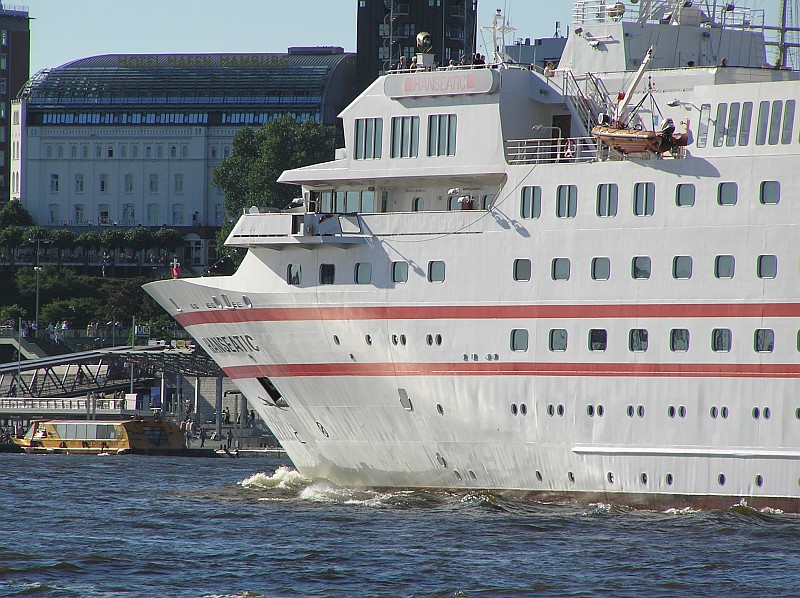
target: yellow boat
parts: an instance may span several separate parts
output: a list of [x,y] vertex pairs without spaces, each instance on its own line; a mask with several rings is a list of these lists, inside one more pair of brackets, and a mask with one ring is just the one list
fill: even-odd
[[24,437],[12,440],[27,453],[115,454],[133,453],[138,454],[182,454],[186,448],[183,432],[171,422],[151,417],[117,421],[99,420],[65,420],[33,421]]

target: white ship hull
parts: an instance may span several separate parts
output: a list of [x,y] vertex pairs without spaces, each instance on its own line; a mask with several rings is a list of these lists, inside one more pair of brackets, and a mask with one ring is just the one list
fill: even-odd
[[[549,500],[604,501],[648,507],[726,507],[740,503],[800,512],[800,248],[800,204],[795,197],[800,125],[793,122],[800,83],[796,74],[745,68],[670,69],[662,65],[652,75],[661,105],[675,122],[700,121],[687,146],[665,156],[614,156],[592,139],[518,141],[524,131],[561,112],[576,113],[567,72],[561,84],[521,69],[482,69],[463,74],[435,73],[392,74],[379,80],[342,114],[348,149],[333,162],[285,173],[282,180],[302,184],[307,195],[302,211],[244,214],[227,243],[250,250],[235,276],[156,282],[145,287],[220,364],[271,428],[302,475],[352,487],[401,487],[509,491]],[[633,44],[665,23],[628,24],[613,20],[593,25],[593,42],[606,36]],[[420,147],[405,157],[398,114],[418,119]],[[583,40],[570,39],[564,60],[575,68],[582,51],[594,62],[602,56]],[[752,43],[745,25],[708,30],[723,43]],[[456,134],[456,118],[442,126],[445,111],[458,116],[458,154],[430,140]],[[383,157],[363,155],[367,130],[384,146]],[[606,87],[614,90],[630,73],[606,73]],[[688,26],[673,24],[662,35],[690,35]],[[386,140],[364,119],[382,121]],[[396,274],[396,264],[405,264],[408,277]]]

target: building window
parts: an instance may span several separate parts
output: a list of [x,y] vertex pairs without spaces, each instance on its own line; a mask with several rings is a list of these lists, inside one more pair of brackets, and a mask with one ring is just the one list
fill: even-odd
[[651,258],[648,256],[637,256],[632,259],[632,277],[635,279],[649,279],[651,274]]
[[124,174],[124,193],[133,193],[133,174]]
[[54,203],[49,205],[49,215],[51,224],[58,224],[60,220],[60,205]]
[[430,261],[428,265],[428,282],[443,282],[445,279],[445,261]]
[[147,205],[147,217],[148,225],[153,226],[159,225],[160,221],[160,204],[155,203],[151,203]]
[[127,158],[127,146],[125,145],[121,145],[120,150],[120,154],[122,158]]
[[187,145],[183,145],[182,147],[181,145],[181,156],[184,160],[188,158],[189,151],[189,147]]
[[574,185],[559,185],[557,189],[557,196],[556,215],[560,218],[570,218],[575,217],[577,208],[577,187]]
[[689,331],[686,329],[672,329],[670,333],[670,349],[674,352],[684,352],[688,351],[689,345]]
[[152,157],[152,147],[150,146],[146,146],[145,149],[145,158],[148,159]]
[[134,159],[138,158],[139,152],[139,146],[135,144],[131,146],[131,154]]
[[551,329],[549,333],[549,347],[550,351],[561,352],[567,350],[567,331],[564,329]]
[[107,193],[108,191],[108,177],[106,174],[103,174],[99,175],[99,189],[100,193]]
[[149,189],[152,194],[158,192],[159,185],[158,178],[158,174],[150,174],[149,181]]
[[732,345],[732,334],[730,329],[714,329],[712,332],[712,337],[711,341],[712,345],[712,350],[715,352],[727,352],[731,351]]
[[126,203],[121,207],[123,208],[122,215],[123,224],[128,225],[135,223],[135,206],[130,203]]
[[156,156],[158,159],[162,159],[163,157],[163,146],[159,145],[157,146],[156,147]]
[[512,351],[528,351],[529,335],[527,329],[512,329],[510,337],[510,347]]
[[320,264],[319,273],[319,281],[321,285],[334,284],[335,280],[335,264]]
[[693,264],[691,256],[675,256],[673,259],[673,278],[678,279],[688,279],[692,277],[692,268]]
[[596,257],[592,259],[591,268],[591,275],[593,280],[608,280],[610,277],[610,259],[607,257]]
[[408,280],[408,262],[404,261],[398,261],[396,262],[392,262],[392,278],[393,282],[398,283],[406,283]]
[[428,156],[455,156],[456,150],[457,117],[454,113],[449,115],[430,115],[428,121]]
[[631,329],[629,333],[629,350],[633,352],[645,352],[648,348],[648,331],[645,329]]
[[59,174],[50,174],[50,192],[55,193],[59,192]]
[[380,118],[368,118],[366,119],[356,119],[355,126],[355,151],[354,155],[355,159],[380,159],[382,147],[382,128],[383,120]]
[[[71,159],[77,159],[78,155],[78,150],[77,146],[73,145],[72,145],[70,149],[70,155]],[[19,156],[14,156],[17,157]]]
[[531,261],[528,259],[515,259],[513,265],[513,276],[515,281],[529,281],[531,278]]
[[607,347],[607,330],[603,329],[590,329],[588,336],[588,346],[590,351],[605,351]]
[[84,174],[75,174],[75,193],[84,193]]
[[615,184],[600,184],[597,188],[597,216],[602,217],[612,217],[617,215],[618,205],[618,186]]
[[109,204],[98,204],[98,224],[110,224],[109,208]]
[[185,221],[185,208],[184,204],[174,204],[172,208],[172,225],[183,225]]
[[568,280],[570,277],[570,266],[571,266],[569,258],[556,258],[552,259],[551,276],[553,280]]
[[762,353],[771,353],[774,349],[774,331],[770,329],[756,329],[754,333],[754,351]]
[[416,158],[418,154],[419,130],[419,117],[396,117],[392,118],[392,141],[391,158]]
[[647,182],[645,183],[636,183],[634,186],[634,196],[633,207],[634,215],[639,216],[650,216],[654,214],[655,192],[655,187],[654,183]]
[[360,263],[356,263],[355,268],[355,283],[362,285],[371,284],[372,267],[371,263],[367,262],[362,262]]
[[771,279],[776,277],[777,273],[777,255],[759,255],[757,262],[757,274],[759,278],[766,279]]
[[676,188],[676,205],[680,207],[687,207],[695,205],[695,188],[694,184],[688,183],[686,184],[679,184]]
[[733,278],[735,270],[735,258],[731,255],[718,255],[715,259],[715,268],[714,273],[716,278]]
[[95,148],[95,157],[99,159],[100,158],[102,157],[102,148],[100,145],[96,145]]
[[301,284],[302,274],[301,264],[289,264],[287,268],[287,282],[289,285],[298,286]]
[[84,204],[75,204],[74,209],[74,220],[75,224],[84,224],[85,220]]
[[537,186],[524,186],[521,191],[520,214],[521,218],[526,219],[530,219],[539,218],[541,213],[541,188]]
[[170,149],[170,158],[177,158],[177,147],[175,146],[171,146]]
[[174,174],[174,191],[177,195],[183,193],[183,185],[184,179],[183,174]]
[[760,187],[760,203],[765,205],[770,204],[778,204],[780,200],[780,183],[777,181],[762,181]]
[[734,205],[737,203],[738,193],[738,185],[733,182],[724,182],[718,184],[717,203],[722,206],[727,205]]
[[109,158],[113,158],[114,156],[114,150],[113,146],[109,145],[107,148],[107,157]]

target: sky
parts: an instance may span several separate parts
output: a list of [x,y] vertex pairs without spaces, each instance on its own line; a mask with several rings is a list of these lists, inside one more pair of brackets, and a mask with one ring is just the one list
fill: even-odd
[[[31,75],[43,68],[59,66],[77,58],[110,53],[188,53],[285,52],[289,46],[329,45],[342,46],[346,51],[355,52],[357,0],[25,0],[2,3],[9,8],[18,5],[27,5],[31,18]],[[550,37],[555,32],[555,21],[560,20],[564,33],[570,21],[573,0],[479,0],[479,27],[490,25],[495,9],[505,8],[518,38]],[[489,53],[480,47],[478,52]]]

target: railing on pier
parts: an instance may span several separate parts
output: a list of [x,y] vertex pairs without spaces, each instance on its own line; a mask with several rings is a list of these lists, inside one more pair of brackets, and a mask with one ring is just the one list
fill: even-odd
[[0,401],[0,413],[17,415],[26,413],[47,415],[64,414],[76,414],[101,412],[107,415],[112,414],[122,415],[135,409],[136,405],[124,398],[84,397],[64,398],[2,397]]

